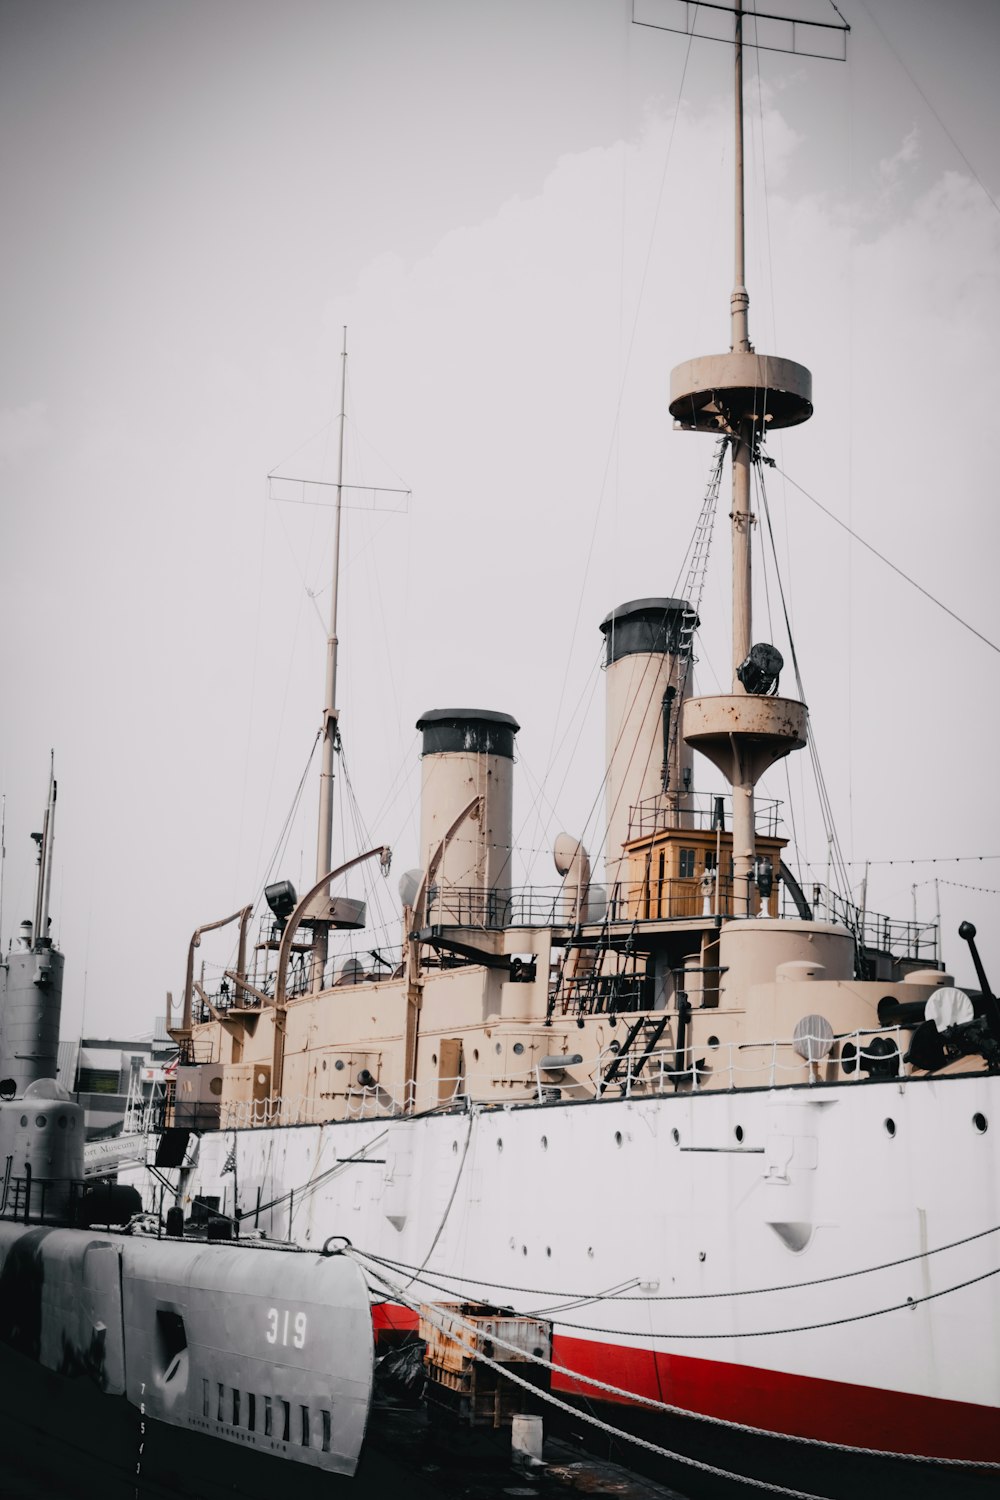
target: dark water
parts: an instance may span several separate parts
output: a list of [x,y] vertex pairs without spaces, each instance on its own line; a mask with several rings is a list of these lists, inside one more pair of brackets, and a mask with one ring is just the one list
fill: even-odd
[[[546,1437],[544,1469],[527,1472],[511,1462],[509,1430],[498,1433],[430,1427],[423,1413],[389,1408],[374,1409],[366,1453],[357,1477],[347,1482],[327,1476],[321,1490],[333,1500],[385,1500],[389,1496],[410,1500],[572,1500],[573,1496],[612,1497],[616,1500],[686,1500],[678,1491],[635,1474],[618,1465],[588,1456],[568,1442]],[[57,1473],[51,1468],[57,1457],[50,1443],[26,1442],[24,1428],[18,1433],[0,1419],[0,1497],[4,1500],[169,1500],[197,1492],[197,1474],[189,1474],[187,1482],[166,1489],[161,1485],[147,1486],[140,1475],[125,1482],[89,1459],[59,1460]],[[307,1476],[297,1464],[280,1464],[273,1500],[297,1500]],[[242,1497],[246,1492],[241,1485],[224,1485],[216,1493]]]

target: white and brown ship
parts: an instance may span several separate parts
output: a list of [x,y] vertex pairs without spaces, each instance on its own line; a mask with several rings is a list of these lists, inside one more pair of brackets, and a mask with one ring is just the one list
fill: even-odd
[[[884,918],[792,876],[776,811],[754,795],[766,769],[809,742],[807,704],[778,692],[781,655],[755,635],[751,609],[752,480],[771,433],[811,417],[811,373],[790,359],[758,353],[750,341],[743,260],[741,22],[736,7],[736,252],[730,350],[677,366],[668,403],[676,428],[714,436],[717,453],[680,596],[632,599],[604,618],[606,702],[603,879],[577,836],[555,840],[553,886],[520,890],[511,883],[516,721],[508,712],[446,707],[423,714],[419,868],[403,875],[398,947],[376,944],[351,880],[389,865],[388,848],[334,850],[332,792],[339,746],[336,570],[327,653],[317,869],[310,891],[274,883],[259,933],[252,903],[223,921],[202,920],[191,939],[182,1014],[174,1028],[182,1059],[137,1182],[149,1211],[214,1216],[231,1231],[314,1252],[336,1245],[365,1270],[379,1336],[430,1327],[482,1353],[477,1307],[545,1329],[536,1347],[511,1350],[559,1411],[603,1434],[639,1436],[687,1493],[733,1493],[746,1483],[813,1496],[991,1493],[1000,1472],[1000,1013],[971,942],[980,988],[956,989],[924,927]],[[726,692],[696,696],[691,672],[711,525],[727,461],[732,466],[732,667]],[[196,977],[195,953],[205,933],[232,924],[235,958],[213,986]],[[726,796],[698,792],[695,751],[723,774]],[[499,1332],[487,1358],[504,1363]],[[243,1407],[236,1427],[255,1431]]]

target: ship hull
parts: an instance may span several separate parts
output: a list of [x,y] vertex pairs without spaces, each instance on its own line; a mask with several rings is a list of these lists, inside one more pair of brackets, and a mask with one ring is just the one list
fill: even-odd
[[[552,1319],[554,1392],[668,1449],[714,1455],[705,1461],[743,1473],[813,1475],[819,1494],[877,1492],[887,1473],[975,1494],[997,1474],[912,1461],[912,1457],[1000,1464],[1000,1182],[995,1167],[1000,1078],[967,1075],[934,1080],[897,1080],[539,1105],[205,1135],[187,1191],[238,1209],[266,1233],[314,1246],[335,1234],[349,1240],[386,1307],[377,1322],[404,1325],[417,1302],[481,1301]],[[719,1420],[717,1424],[629,1404],[629,1395]],[[692,1469],[681,1487],[711,1493],[717,1481]],[[830,1445],[885,1450],[886,1459],[846,1453]],[[817,1439],[818,1446],[785,1444],[780,1434]],[[235,1174],[221,1170],[235,1144]]]

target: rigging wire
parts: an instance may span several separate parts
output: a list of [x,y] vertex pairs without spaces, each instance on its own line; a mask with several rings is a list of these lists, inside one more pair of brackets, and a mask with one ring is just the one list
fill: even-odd
[[[267,529],[268,519],[267,488],[265,484],[262,508],[254,634],[253,657],[242,783],[240,801],[239,836],[237,843],[236,862],[237,879],[241,868],[244,843],[251,746],[254,740],[253,731],[259,676],[260,646],[262,629],[265,558],[267,551]],[[258,860],[261,853],[258,845]]]
[[[487,1278],[445,1273],[445,1282],[433,1282],[423,1276],[427,1284],[449,1293],[453,1292],[455,1283],[468,1284],[525,1296],[541,1296],[560,1299],[570,1303],[605,1302],[639,1302],[643,1303],[715,1301],[804,1290],[876,1274],[930,1258],[1000,1233],[1000,1223],[959,1239],[886,1262],[803,1281],[758,1288],[740,1288],[728,1291],[704,1293],[633,1294],[628,1291],[597,1294],[534,1288],[494,1282]],[[412,1265],[392,1258],[368,1254],[369,1258],[400,1274],[408,1274],[415,1269]]]
[[778,473],[831,520],[920,593],[995,652],[1000,653],[1000,646],[983,634],[876,548],[857,533],[819,500],[779,467],[775,466]]
[[340,1158],[331,1166],[305,1184],[290,1189],[266,1202],[255,1204],[252,1210],[240,1211],[234,1216],[241,1221],[251,1215],[270,1210],[293,1199],[299,1199],[311,1196],[320,1186],[346,1168],[358,1162],[372,1162],[378,1165],[378,1160],[364,1155],[387,1138],[388,1129],[375,1136],[350,1157]]
[[[849,902],[851,891],[846,864],[837,833],[832,804],[826,786],[813,729],[810,722],[807,739],[813,768],[821,814],[826,832],[834,869],[840,886],[840,894]],[[769,537],[783,613],[800,701],[806,701],[799,663],[785,595],[767,497],[762,460],[756,463],[758,486]],[[859,930],[855,935],[859,951],[863,945],[863,934]]]
[[[466,1343],[458,1330],[460,1326],[478,1333],[472,1324],[452,1313],[445,1318],[435,1318],[431,1310],[422,1308],[382,1276],[366,1271],[391,1294],[416,1311],[441,1332],[455,1341],[467,1355],[492,1369],[502,1378],[525,1389],[534,1397],[616,1438],[668,1459],[728,1480],[736,1480],[738,1476],[729,1471],[678,1452],[674,1452],[607,1422],[586,1410],[582,1410],[536,1386],[487,1354],[475,1344]],[[554,1373],[565,1373],[575,1381],[622,1395],[640,1405],[657,1407],[661,1404],[578,1374],[529,1351],[523,1356]],[[758,1479],[740,1477],[739,1483],[785,1496],[792,1500],[823,1500],[817,1496]],[[492,1337],[493,1344],[506,1348],[514,1348],[497,1335]],[[678,1408],[678,1414],[693,1416],[701,1414],[684,1412]],[[712,1422],[720,1419],[705,1418]]]
[[[661,209],[687,72],[694,38],[689,34],[679,81],[677,96],[672,119],[644,265],[642,271],[632,326],[627,347],[605,462],[570,637],[571,642],[577,639],[586,586],[597,538],[598,524],[604,503],[613,456],[615,452],[626,383],[639,323],[639,319],[652,258],[655,235]],[[568,665],[562,680],[559,698],[553,722],[552,741],[554,745],[562,710],[568,674]],[[551,764],[551,745],[548,759]]]
[[1000,888],[986,888],[935,877],[935,878],[917,883],[923,885],[933,884],[966,890],[982,894],[1000,894]]
[[[344,784],[351,813],[358,850],[375,847],[375,842],[370,833],[364,819],[351,779],[342,740],[340,742],[340,756]],[[384,881],[364,879],[365,888],[374,894],[374,901],[379,921],[383,930],[387,929],[391,920],[391,914],[387,916],[383,903]]]
[[[708,528],[708,541],[701,566],[701,583],[704,578],[725,458],[728,444],[723,440],[718,444],[713,459],[709,482],[696,525],[671,589],[672,596],[677,596],[689,557],[694,569],[699,529]],[[659,667],[654,656],[650,655],[646,660],[641,676],[619,725],[617,737],[606,762],[605,770],[585,821],[583,838],[587,840],[588,832],[599,808],[615,759],[636,705],[640,702],[647,676],[651,673],[651,683],[644,699],[641,717],[645,719],[656,693]],[[619,767],[622,777],[621,795],[639,745],[634,741],[625,768]],[[593,856],[593,863],[606,851],[609,818],[606,818],[604,832]],[[656,747],[656,740],[651,737],[643,770],[645,776]],[[701,595],[700,590],[695,601],[684,601],[697,611]],[[690,655],[684,673],[691,664]],[[617,803],[609,812],[617,811]]]
[[[698,1332],[690,1333],[677,1330],[649,1330],[649,1337],[690,1341],[712,1341],[755,1338],[776,1337],[808,1332],[814,1332],[868,1320],[902,1310],[910,1310],[927,1302],[939,1299],[983,1282],[1000,1274],[1000,1265],[985,1272],[949,1287],[917,1297],[908,1297],[902,1302],[860,1313],[803,1325],[750,1330],[732,1329],[720,1332]],[[560,1328],[617,1336],[631,1336],[621,1330],[569,1322],[559,1317]]]
[[305,765],[293,798],[264,875],[260,881],[253,905],[255,910],[259,905],[265,887],[269,882],[280,859],[284,857],[294,818],[297,812],[315,752],[322,736],[322,727],[315,733]]
[[1000,215],[1000,205],[993,196],[932,103],[928,96],[894,47],[865,0],[861,0],[864,9],[886,46],[917,92],[995,211]]
[[[560,821],[557,809],[544,790],[549,773],[544,773],[540,781],[529,771],[536,788],[534,797],[513,840],[508,862],[512,858],[514,846],[523,851],[522,838],[533,813],[536,817],[528,852],[536,852],[540,847],[550,852],[545,846],[553,821]],[[587,673],[582,689],[557,746],[550,746],[548,763],[550,767],[555,763],[577,720],[577,716],[581,714],[581,723],[585,723],[600,679],[600,665],[604,647],[603,640],[594,665]],[[572,765],[572,754],[567,760],[561,781],[555,795],[556,803],[564,791]],[[546,819],[541,804],[544,799],[550,810],[550,816]],[[528,770],[523,753],[519,751],[518,762]]]
[[[494,1333],[490,1339],[495,1346],[507,1349],[553,1373],[565,1376],[575,1384],[582,1384],[642,1407],[662,1411],[727,1429],[829,1451],[849,1452],[870,1457],[885,1457],[897,1461],[902,1458],[915,1463],[975,1470],[1000,1468],[998,1464],[988,1461],[900,1453],[896,1450],[869,1449],[798,1434],[780,1433],[666,1403],[585,1375],[531,1351],[525,1351]],[[491,1366],[503,1377],[532,1390],[534,1394],[626,1441],[633,1442],[663,1456],[733,1479],[738,1477],[681,1454],[675,1454],[563,1402],[517,1376],[508,1365],[500,1365],[477,1346],[464,1343],[458,1330],[462,1328],[478,1335],[477,1326],[457,1313],[449,1311],[439,1321],[434,1318],[431,1309],[410,1300],[403,1289],[381,1273],[362,1266],[366,1275],[373,1278],[405,1305],[412,1307],[447,1336],[455,1339],[470,1356]],[[739,1483],[787,1495],[802,1496],[805,1492],[788,1490],[770,1482],[740,1475]],[[351,1245],[346,1252],[363,1263],[370,1258]],[[806,1500],[819,1500],[809,1495]]]
[[[956,856],[952,857],[940,856],[916,858],[870,859],[849,860],[845,862],[849,867],[886,866],[908,866],[922,864],[957,863],[972,863],[996,860],[1000,859],[1000,854],[984,854],[980,855]],[[806,859],[805,863],[814,865],[815,861]]]

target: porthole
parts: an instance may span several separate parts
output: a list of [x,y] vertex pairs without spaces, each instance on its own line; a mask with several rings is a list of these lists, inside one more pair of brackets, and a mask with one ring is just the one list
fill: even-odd
[[547,1246],[545,1252],[547,1257],[551,1259],[552,1252],[551,1247]]
[[36,1118],[36,1126],[39,1128],[44,1128],[47,1123],[47,1117],[43,1114],[39,1114]]
[[458,1144],[457,1140],[453,1140],[452,1145],[452,1150],[453,1154],[457,1154],[458,1150]]
[[496,1142],[496,1148],[499,1153],[502,1153],[503,1149],[503,1142],[502,1138],[498,1138]]
[[340,1071],[344,1069],[345,1065],[344,1060],[340,1058],[337,1058],[334,1065],[336,1071]]
[[495,1045],[495,1051],[496,1055],[500,1055],[502,1051],[502,1045],[499,1041]]
[[212,1095],[218,1097],[222,1095],[223,1081],[221,1077],[216,1076],[210,1079],[209,1084],[209,1090]]
[[473,1060],[477,1062],[479,1061],[479,1049],[473,1049]]
[[28,1124],[28,1118],[26,1114],[22,1114],[20,1118],[20,1123],[21,1127],[26,1127]]
[[327,1059],[324,1058],[322,1061],[322,1071],[326,1071],[328,1066]]
[[543,1151],[548,1149],[548,1141],[547,1136],[543,1135],[540,1140],[540,1144]]
[[592,1246],[587,1248],[587,1257],[593,1259],[594,1257],[594,1250]]
[[985,1133],[988,1127],[988,1121],[986,1116],[980,1112],[976,1112],[972,1118],[972,1122],[976,1131],[981,1134]]
[[526,1245],[522,1244],[521,1249],[522,1256],[527,1256],[527,1249]]
[[432,1054],[432,1064],[437,1066],[438,1059],[437,1054]]
[[671,1132],[671,1137],[674,1145],[677,1146],[680,1142],[680,1133],[677,1128],[673,1128]]
[[707,1041],[707,1046],[710,1048],[718,1048],[720,1044],[719,1038],[714,1035],[710,1035]]
[[66,1129],[67,1125],[67,1117],[64,1115],[60,1115],[57,1122],[60,1129]]
[[623,1143],[623,1139],[621,1131],[617,1131],[614,1138],[616,1146],[620,1148]]
[[744,1139],[744,1131],[741,1125],[737,1124],[734,1129],[734,1137],[738,1143],[742,1143]]
[[513,1046],[512,1050],[515,1055],[519,1056],[524,1053],[524,1044],[520,1042],[516,1042]]
[[886,1133],[891,1139],[896,1135],[896,1125],[894,1120],[890,1117],[885,1119],[884,1126]]

